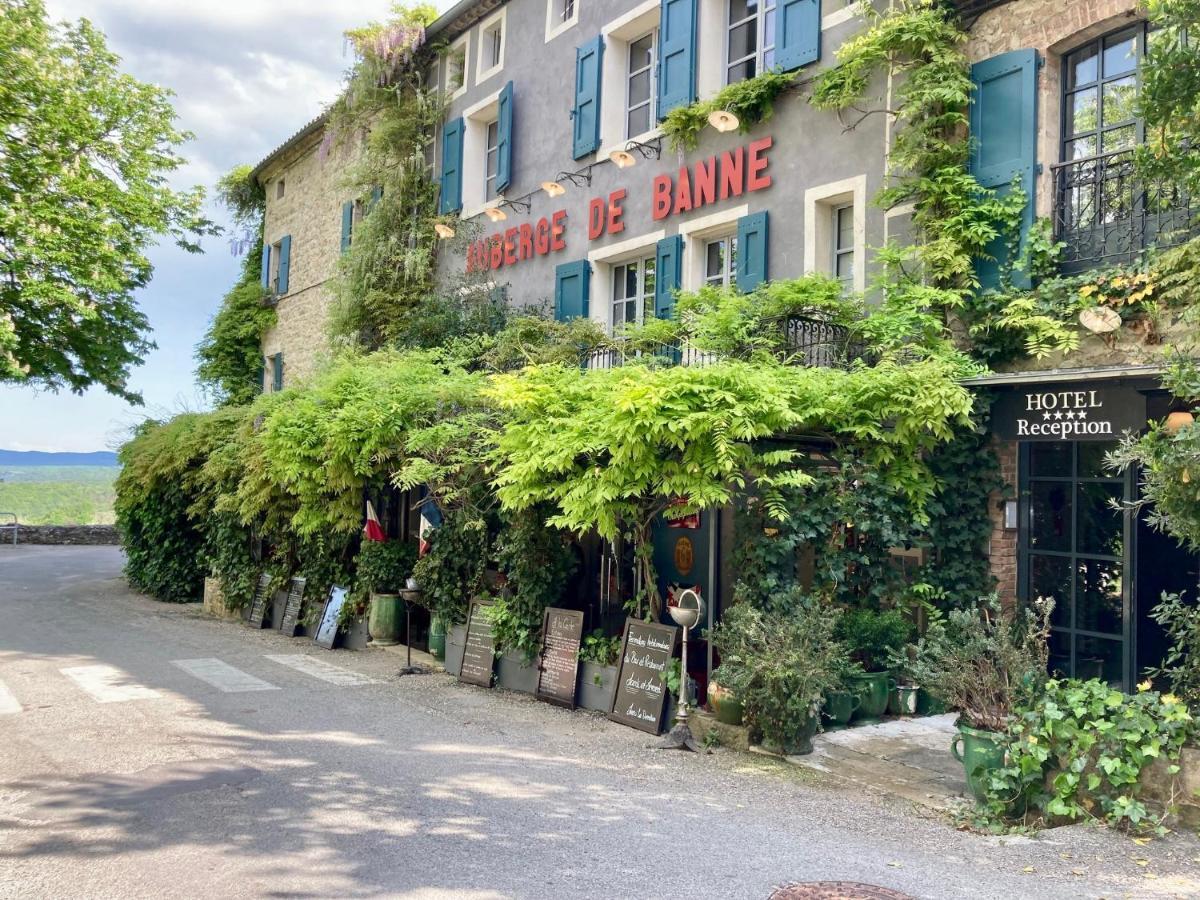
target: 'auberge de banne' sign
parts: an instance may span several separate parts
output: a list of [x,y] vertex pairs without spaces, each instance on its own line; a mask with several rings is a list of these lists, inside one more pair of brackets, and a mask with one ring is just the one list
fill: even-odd
[[1136,389],[1124,386],[1101,386],[1049,384],[1018,389],[999,395],[993,407],[992,426],[994,433],[1002,439],[1025,441],[1115,441],[1127,430],[1137,433],[1145,427],[1147,419],[1146,396]]

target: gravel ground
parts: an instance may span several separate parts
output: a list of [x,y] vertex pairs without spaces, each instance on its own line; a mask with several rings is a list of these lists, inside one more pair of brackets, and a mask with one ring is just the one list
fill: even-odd
[[[120,577],[120,551],[102,547],[0,547],[0,897],[636,897],[766,897],[781,882],[824,880],[868,882],[922,897],[1200,897],[1200,841],[1178,834],[1143,846],[1124,836],[1089,826],[1055,829],[1035,838],[982,836],[957,830],[943,818],[768,758],[725,751],[703,756],[649,750],[649,737],[586,712],[571,712],[518,695],[460,685],[444,674],[397,679],[398,657],[389,651],[326,652],[305,641],[206,618],[197,607],[160,605],[130,591]],[[213,658],[272,689],[226,693],[177,663]],[[373,684],[332,684],[267,657],[280,654],[306,656],[372,677]],[[107,686],[134,698],[100,703],[84,685],[94,665],[117,671]]]

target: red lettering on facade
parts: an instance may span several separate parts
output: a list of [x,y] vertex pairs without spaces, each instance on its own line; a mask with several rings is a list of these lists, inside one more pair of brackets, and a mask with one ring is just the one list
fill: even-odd
[[565,249],[566,245],[564,237],[565,231],[565,222],[567,214],[565,210],[558,210],[551,215],[551,223],[550,248],[553,251],[560,251]]
[[621,233],[626,229],[623,220],[623,202],[628,192],[624,189],[619,189],[609,195],[608,216],[608,231],[610,235]]
[[740,147],[733,151],[722,152],[720,168],[720,183],[719,200],[725,200],[731,197],[739,197],[743,192],[744,148]]
[[492,270],[497,270],[503,265],[503,247],[500,234],[495,234],[490,239],[491,246],[490,249],[490,266]]
[[679,171],[678,179],[676,187],[674,211],[676,214],[689,211],[693,208],[690,181],[688,170],[686,167],[681,167]]
[[546,255],[549,251],[549,221],[544,217],[538,220],[535,227],[535,251],[537,255]]
[[670,177],[666,175],[657,175],[652,182],[652,218],[659,221],[671,213],[671,191],[672,185]]
[[749,160],[747,168],[746,190],[751,192],[771,187],[772,180],[770,174],[764,174],[768,164],[765,154],[772,146],[773,139],[770,135],[749,143]]
[[715,201],[717,164],[716,156],[696,164],[693,197],[695,205],[698,208]]
[[518,228],[514,226],[505,230],[503,243],[504,251],[504,264],[507,266],[515,265],[518,261],[517,254],[516,239],[518,234]]
[[605,223],[605,214],[604,201],[600,198],[593,198],[588,205],[588,236],[589,240],[595,240],[603,234]]
[[533,231],[531,226],[527,223],[522,223],[519,228],[519,256],[520,260],[525,260],[533,257]]

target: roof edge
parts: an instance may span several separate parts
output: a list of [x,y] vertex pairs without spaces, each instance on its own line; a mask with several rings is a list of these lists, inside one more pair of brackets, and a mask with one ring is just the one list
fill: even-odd
[[279,159],[282,155],[298,146],[301,142],[323,129],[328,119],[328,112],[324,111],[307,123],[300,129],[267,155],[252,169],[250,176],[253,180],[257,181],[267,167]]
[[1064,369],[1038,370],[991,374],[960,379],[962,385],[970,387],[980,387],[1069,382],[1089,379],[1100,380],[1145,377],[1153,378],[1161,376],[1167,372],[1167,366],[1160,364],[1133,365]]

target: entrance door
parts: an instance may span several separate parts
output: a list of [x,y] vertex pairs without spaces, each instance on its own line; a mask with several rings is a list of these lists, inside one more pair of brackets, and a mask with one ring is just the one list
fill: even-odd
[[1104,466],[1104,455],[1115,447],[1114,442],[1058,442],[1022,443],[1020,455],[1021,491],[1023,513],[1020,532],[1020,581],[1023,599],[1046,597],[1055,600],[1051,623],[1050,670],[1076,678],[1100,678],[1127,691],[1131,688],[1132,648],[1130,570],[1134,515],[1123,505],[1132,497],[1132,475],[1116,475]]

